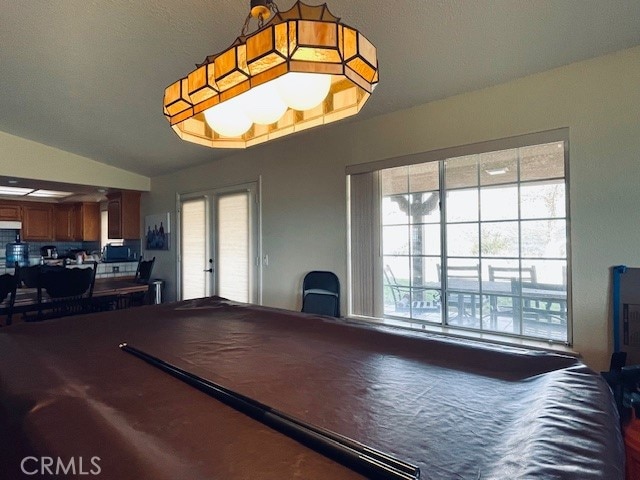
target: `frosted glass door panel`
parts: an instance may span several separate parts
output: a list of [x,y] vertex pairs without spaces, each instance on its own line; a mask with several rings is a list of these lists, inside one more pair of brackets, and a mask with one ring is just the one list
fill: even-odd
[[182,203],[181,228],[181,248],[182,252],[181,273],[182,286],[181,291],[183,300],[208,296],[207,277],[209,273],[204,270],[209,269],[207,255],[207,243],[206,198],[198,198],[191,200],[187,200]]
[[250,260],[251,256],[250,233],[249,191],[228,194],[220,195],[217,200],[217,287],[218,294],[222,297],[241,302],[250,302]]

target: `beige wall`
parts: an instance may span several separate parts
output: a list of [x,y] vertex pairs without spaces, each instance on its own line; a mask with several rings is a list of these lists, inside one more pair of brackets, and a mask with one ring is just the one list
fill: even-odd
[[[346,165],[562,127],[570,128],[570,188],[573,284],[574,346],[594,369],[604,369],[607,365],[611,340],[609,311],[610,267],[617,264],[640,265],[640,218],[637,196],[640,175],[640,47],[574,64],[500,85],[363,121],[328,126],[278,142],[246,150],[226,159],[173,174],[152,179],[152,192],[143,197],[143,214],[175,211],[176,194],[249,181],[262,177],[263,249],[271,261],[263,271],[263,301],[265,305],[296,309],[300,307],[299,292],[303,273],[313,269],[334,270],[346,288],[346,194],[344,170]],[[175,294],[175,249],[159,257],[155,274],[167,279],[169,298]]]
[[150,187],[150,178],[121,169],[97,162],[93,160],[6,133],[0,131],[0,175],[31,179],[53,181],[72,184],[87,185],[99,187],[118,188],[144,191],[148,191]]

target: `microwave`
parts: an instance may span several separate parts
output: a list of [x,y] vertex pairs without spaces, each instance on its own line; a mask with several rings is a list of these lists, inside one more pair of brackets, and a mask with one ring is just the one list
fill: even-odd
[[115,245],[107,244],[104,249],[103,256],[103,262],[121,262],[130,260],[131,251],[129,247],[119,245]]

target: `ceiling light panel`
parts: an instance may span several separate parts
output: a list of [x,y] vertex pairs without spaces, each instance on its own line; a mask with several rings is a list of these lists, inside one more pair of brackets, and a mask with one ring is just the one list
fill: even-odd
[[72,192],[66,192],[47,190],[36,190],[28,194],[28,196],[48,198],[63,198],[69,196],[73,194]]
[[0,195],[20,196],[24,196],[33,191],[33,189],[31,188],[16,187],[0,186]]

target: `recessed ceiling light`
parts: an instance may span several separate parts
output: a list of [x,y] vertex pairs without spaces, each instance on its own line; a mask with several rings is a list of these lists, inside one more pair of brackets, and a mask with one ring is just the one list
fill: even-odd
[[38,197],[53,198],[61,198],[66,197],[72,195],[72,192],[66,192],[47,190],[37,190],[27,195],[30,196]]
[[19,183],[18,180],[15,180],[11,179],[13,180],[8,180],[8,183],[14,185]]
[[4,195],[23,196],[33,191],[33,189],[31,188],[14,187],[0,186],[0,195]]
[[97,188],[97,192],[102,193],[106,193],[107,191],[107,190],[103,188],[99,188],[98,190]]

